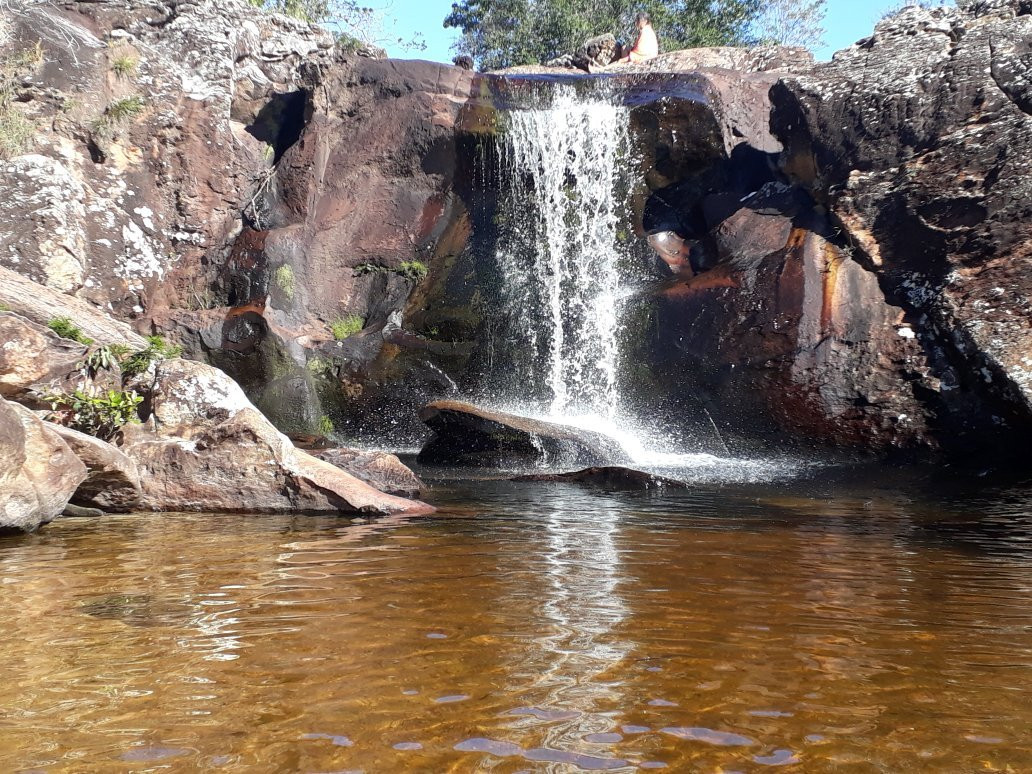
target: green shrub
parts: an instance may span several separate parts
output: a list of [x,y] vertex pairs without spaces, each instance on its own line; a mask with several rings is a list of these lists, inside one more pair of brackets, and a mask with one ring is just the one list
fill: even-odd
[[292,266],[284,264],[278,267],[274,273],[274,281],[276,285],[287,299],[293,301],[296,287],[296,279]]
[[67,317],[62,316],[51,319],[46,326],[60,337],[72,340],[88,346],[93,345],[93,340],[85,336],[79,328],[73,324],[71,320]]
[[334,432],[335,429],[332,421],[327,415],[322,415],[319,420],[319,430],[322,435],[327,436]]
[[84,359],[81,365],[81,370],[92,377],[102,370],[113,370],[128,351],[127,346],[114,344],[116,345],[103,345],[90,352]]
[[141,97],[134,95],[110,103],[105,111],[105,115],[114,123],[121,123],[129,120],[137,116],[143,111],[145,103]]
[[96,132],[106,135],[112,133],[116,128],[138,116],[144,110],[145,102],[141,97],[135,95],[115,101],[109,104],[102,115],[96,121],[93,128]]
[[106,393],[90,394],[79,389],[71,393],[61,393],[45,396],[58,420],[67,426],[104,440],[111,440],[124,425],[139,422],[138,408],[144,399],[134,391],[118,391],[110,390]]
[[342,341],[361,331],[364,326],[364,319],[356,315],[349,315],[344,318],[338,318],[330,324],[330,329],[335,340]]
[[419,282],[427,276],[428,272],[428,267],[422,262],[415,259],[410,261],[404,261],[396,272],[400,275],[413,282]]
[[136,59],[128,55],[124,55],[115,59],[111,64],[111,68],[117,77],[122,78],[128,78],[136,74],[138,63]]
[[122,362],[122,372],[124,378],[129,378],[146,372],[150,366],[155,361],[180,357],[182,353],[182,347],[178,345],[168,344],[161,335],[147,336],[148,345],[145,349],[135,352],[127,357]]

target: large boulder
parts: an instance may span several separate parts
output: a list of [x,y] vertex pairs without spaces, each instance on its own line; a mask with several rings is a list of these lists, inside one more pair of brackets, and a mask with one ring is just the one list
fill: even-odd
[[95,508],[108,512],[122,512],[129,511],[136,507],[142,494],[142,485],[138,465],[118,448],[97,438],[66,427],[48,422],[45,426],[61,438],[84,464],[88,472],[86,479],[79,486],[71,499],[75,505]]
[[386,495],[336,467],[296,449],[248,400],[238,385],[225,374],[200,362],[176,359],[159,362],[146,392],[151,412],[142,425],[125,427],[123,451],[139,465],[143,490],[139,507],[149,510],[264,512],[303,511],[370,513],[384,515],[429,513],[434,509],[424,503]]
[[318,451],[314,456],[339,468],[382,492],[403,497],[418,497],[421,490],[427,487],[397,456],[385,452],[344,448],[335,448]]
[[979,448],[990,452],[1004,448],[1003,437],[1026,443],[1032,424],[1032,185],[1026,160],[1032,155],[1032,128],[1027,50],[1032,39],[1032,7],[1021,0],[967,3],[963,9],[911,7],[878,25],[873,35],[806,73],[784,79],[772,89],[772,129],[786,145],[781,164],[791,177],[825,207],[856,261],[901,311],[907,325],[899,333],[914,340],[927,360],[916,372],[906,363],[886,361],[882,377],[900,388],[911,384],[927,418],[928,436],[967,455]]
[[0,397],[23,402],[30,399],[35,391],[43,389],[51,382],[62,380],[77,369],[85,356],[87,348],[78,342],[62,338],[47,328],[10,312],[0,311]]
[[60,437],[30,411],[17,404],[0,399],[0,531],[13,529],[31,531],[61,515],[78,487],[87,476],[87,469]]
[[601,465],[626,461],[626,451],[613,439],[600,433],[560,424],[484,409],[458,401],[438,401],[424,407],[418,415],[433,432],[418,456],[418,461],[425,464],[479,467],[501,467],[517,465]]

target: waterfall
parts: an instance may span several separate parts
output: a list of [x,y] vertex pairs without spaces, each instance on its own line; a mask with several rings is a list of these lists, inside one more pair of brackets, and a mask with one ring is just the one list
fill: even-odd
[[621,231],[622,202],[617,191],[629,144],[629,111],[598,92],[581,96],[572,85],[560,83],[537,91],[533,105],[508,111],[506,126],[498,140],[502,176],[505,186],[496,219],[501,225],[496,256],[502,282],[502,301],[512,313],[506,333],[513,358],[505,364],[512,400],[535,401],[540,411],[550,416],[588,415],[612,420],[619,411],[618,373],[619,365],[621,243],[628,239]]

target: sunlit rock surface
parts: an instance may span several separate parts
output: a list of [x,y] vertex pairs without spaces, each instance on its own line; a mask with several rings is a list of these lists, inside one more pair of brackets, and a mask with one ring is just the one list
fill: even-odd
[[14,529],[32,531],[60,516],[78,487],[87,476],[87,469],[60,437],[28,409],[0,398],[0,530]]
[[151,384],[143,389],[152,412],[142,425],[125,426],[122,450],[140,467],[143,489],[140,508],[150,510],[269,512],[285,511],[358,512],[384,515],[429,513],[434,509],[422,503],[384,494],[334,466],[296,449],[293,444],[256,410],[235,382],[218,370],[199,362],[175,359],[158,363]]

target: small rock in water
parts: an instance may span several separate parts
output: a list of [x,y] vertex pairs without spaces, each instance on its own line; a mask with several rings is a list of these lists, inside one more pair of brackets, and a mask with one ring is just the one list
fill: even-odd
[[393,749],[400,751],[414,751],[423,749],[423,744],[416,742],[400,742],[393,745]]
[[762,756],[758,755],[753,757],[753,761],[761,765],[776,766],[789,765],[799,763],[801,759],[790,750],[784,749],[779,749],[774,751],[770,755]]
[[451,703],[468,700],[471,696],[463,694],[457,694],[453,695],[447,695],[434,699],[435,703]]
[[687,483],[624,467],[614,466],[603,467],[593,467],[573,472],[554,474],[532,474],[515,477],[512,481],[529,482],[572,483],[596,487],[607,490],[618,490],[641,491],[665,488],[687,489]]
[[702,727],[668,727],[661,729],[661,732],[681,739],[702,742],[718,746],[747,746],[756,744],[755,740],[737,733],[719,731]]

